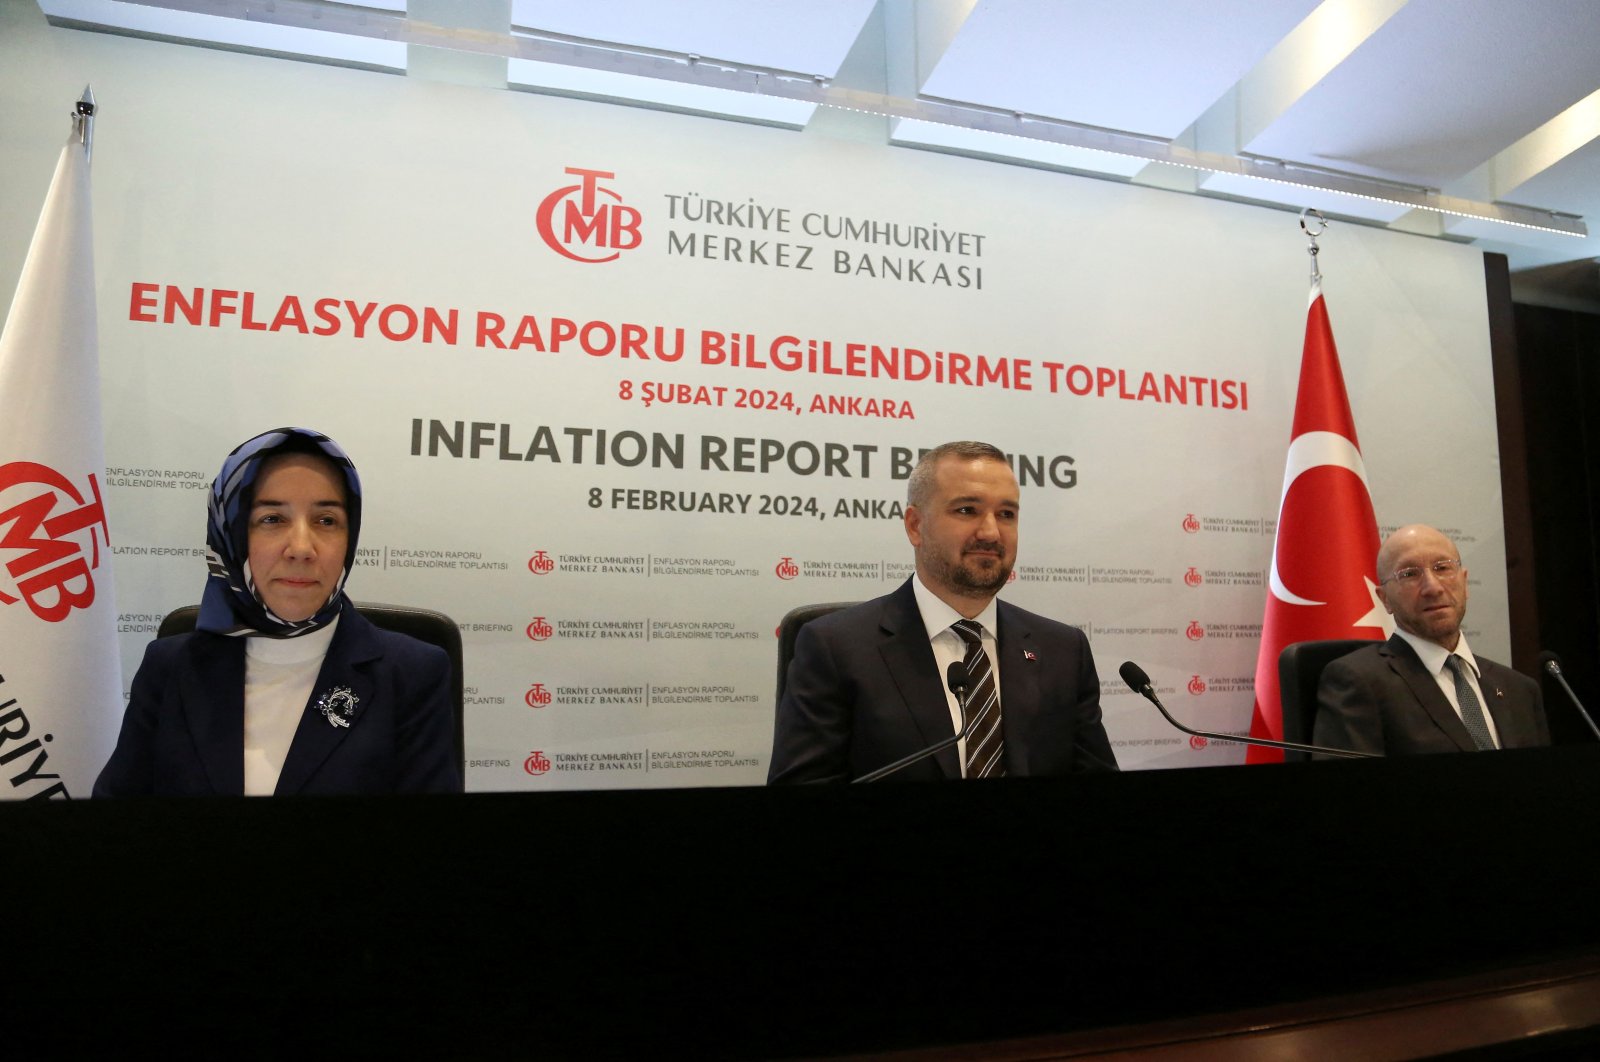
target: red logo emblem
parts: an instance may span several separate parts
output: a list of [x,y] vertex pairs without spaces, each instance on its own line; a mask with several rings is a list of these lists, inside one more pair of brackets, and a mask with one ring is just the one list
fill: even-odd
[[[598,263],[616,260],[622,251],[636,249],[641,243],[639,211],[623,204],[617,192],[598,183],[615,177],[613,172],[567,167],[565,173],[580,178],[580,183],[558,188],[541,202],[536,215],[537,228],[544,242],[557,253],[577,262]],[[608,197],[615,202],[600,201],[599,196]]]
[[526,632],[528,638],[535,641],[543,641],[551,637],[554,633],[553,628],[541,615],[533,619],[527,627]]
[[1010,583],[1015,581],[1018,577],[1017,570],[1014,568],[1009,572],[1007,582]]
[[1197,673],[1191,679],[1187,685],[1188,692],[1192,695],[1198,695],[1203,694],[1206,690],[1206,684]]
[[1196,735],[1190,737],[1189,742],[1191,749],[1196,750],[1202,750],[1208,746],[1208,740],[1200,736]]
[[1191,534],[1198,533],[1201,527],[1200,523],[1193,513],[1188,513],[1185,517],[1182,523],[1183,530],[1187,533]]
[[551,768],[552,764],[542,751],[534,750],[526,758],[523,765],[525,772],[531,775],[541,775],[548,772]]
[[[11,605],[23,600],[37,617],[48,622],[60,622],[75,608],[90,608],[96,596],[91,570],[98,567],[102,533],[109,546],[109,531],[96,475],[88,475],[90,502],[63,476],[45,465],[21,460],[0,466],[0,499],[13,488],[44,487],[31,497],[20,497],[27,491],[15,491],[14,503],[0,512],[0,557],[9,556],[3,567],[15,594],[7,592],[5,581],[0,581],[0,604]],[[79,533],[88,531],[89,558],[86,562]],[[64,498],[69,503],[63,511],[56,511]]]
[[774,571],[778,578],[785,580],[791,580],[798,576],[799,572],[798,566],[790,557],[785,556],[776,565]]
[[1187,569],[1183,579],[1184,583],[1190,587],[1197,587],[1201,585],[1203,581],[1203,576],[1198,571],[1196,567],[1192,566]]
[[1185,632],[1186,637],[1190,640],[1201,640],[1205,635],[1204,628],[1196,621],[1191,621]]
[[525,696],[525,701],[530,707],[541,708],[550,704],[553,698],[549,690],[542,683],[534,682]]
[[536,575],[544,575],[556,569],[556,562],[543,550],[537,550],[528,562],[528,570]]

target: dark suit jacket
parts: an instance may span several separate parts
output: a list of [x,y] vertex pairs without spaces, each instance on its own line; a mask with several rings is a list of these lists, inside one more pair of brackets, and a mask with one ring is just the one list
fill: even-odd
[[[463,783],[454,752],[454,716],[449,659],[438,647],[375,627],[347,602],[286,757],[275,794],[376,794],[396,792],[460,792]],[[240,795],[243,791],[243,749],[245,638],[197,632],[152,641],[135,677],[116,748],[92,789],[94,797],[146,795]],[[314,704],[335,687],[348,687],[358,700],[348,727],[334,727]]]
[[[893,593],[814,620],[800,630],[777,714],[769,783],[849,780],[955,734],[944,684],[909,580]],[[1052,775],[1117,767],[1101,718],[1098,680],[1086,637],[1078,630],[1000,601],[996,623],[1006,770],[1009,776]],[[954,746],[888,777],[903,780],[959,779],[962,775]]]
[[[1318,745],[1392,755],[1475,751],[1475,744],[1460,718],[1412,648],[1397,635],[1384,642],[1360,649],[1328,664],[1319,685],[1313,742]],[[1502,748],[1537,747],[1551,744],[1539,685],[1535,680],[1475,654],[1486,708],[1492,715]]]

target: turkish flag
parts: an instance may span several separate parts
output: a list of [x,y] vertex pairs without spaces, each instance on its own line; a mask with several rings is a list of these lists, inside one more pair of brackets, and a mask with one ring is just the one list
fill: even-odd
[[[1250,736],[1283,741],[1278,659],[1284,647],[1304,640],[1386,638],[1388,617],[1376,595],[1376,554],[1379,543],[1366,474],[1321,287],[1313,283],[1293,423],[1281,499],[1255,678],[1255,700]],[[1246,763],[1283,762],[1282,750],[1252,746],[1247,749]]]

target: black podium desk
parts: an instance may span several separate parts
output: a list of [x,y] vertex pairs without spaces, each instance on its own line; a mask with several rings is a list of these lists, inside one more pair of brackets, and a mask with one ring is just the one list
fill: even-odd
[[[172,1053],[221,1054],[244,1043],[254,1058],[397,1048],[408,1057],[761,1057],[883,1051],[969,1043],[1002,1058],[1020,1042],[1056,1045],[1033,1058],[1139,1043],[1140,1029],[1202,1028],[1219,1014],[1312,1014],[1319,1001],[1400,998],[1420,984],[1527,986],[1548,972],[1572,994],[1600,986],[1600,745],[1524,752],[938,785],[469,795],[464,797],[92,802],[0,805],[0,842],[6,877],[3,1008],[58,1045],[101,1040],[161,1043]],[[1575,1035],[1571,1012],[1528,1033]]]

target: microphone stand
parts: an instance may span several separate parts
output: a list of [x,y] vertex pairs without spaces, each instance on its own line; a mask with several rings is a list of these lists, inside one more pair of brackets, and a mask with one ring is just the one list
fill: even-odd
[[952,736],[852,780],[852,784],[873,782],[953,746],[968,737],[975,721],[967,718],[965,698],[966,690],[966,668],[959,662],[951,664],[947,672],[947,685],[956,696],[963,723],[961,730]]
[[[1131,688],[1151,702],[1171,725],[1185,733],[1213,740],[1229,741],[1275,748],[1282,750],[1300,751],[1351,758],[1384,758],[1379,754],[1350,750],[1338,749],[1250,737],[1243,737],[1196,730],[1186,726],[1173,717],[1161,703],[1148,679],[1141,670],[1136,677],[1142,679],[1142,683],[1137,683],[1125,673],[1121,675]],[[1124,664],[1125,671],[1130,665]]]
[[1583,706],[1566,680],[1559,660],[1554,653],[1546,651],[1542,656],[1543,667],[1546,672],[1556,679],[1597,739],[1600,740],[1600,730],[1593,719]]

